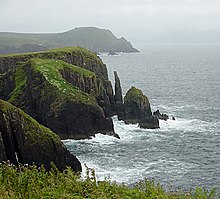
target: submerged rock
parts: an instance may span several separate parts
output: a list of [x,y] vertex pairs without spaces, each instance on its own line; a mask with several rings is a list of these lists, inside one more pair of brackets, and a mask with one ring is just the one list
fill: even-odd
[[34,164],[38,166],[44,165],[45,169],[49,170],[51,166],[52,161],[61,172],[69,166],[76,172],[81,171],[81,165],[78,159],[68,151],[58,136],[49,129],[41,125],[36,121],[21,110],[7,102],[0,100],[0,162],[9,160],[11,163],[16,164],[20,163],[23,164]]
[[123,120],[128,124],[134,124],[139,123],[141,128],[151,128],[149,129],[159,128],[159,122],[157,118],[152,115],[150,104],[148,99],[142,92],[142,91],[134,87],[131,87],[124,98],[124,116]]
[[110,56],[114,56],[119,54],[114,52],[115,51],[111,51],[107,54]]

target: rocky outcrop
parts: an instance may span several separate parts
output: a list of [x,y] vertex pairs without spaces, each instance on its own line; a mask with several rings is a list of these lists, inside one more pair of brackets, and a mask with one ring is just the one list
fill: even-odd
[[161,114],[159,110],[158,110],[154,112],[153,111],[153,115],[157,117],[158,119],[165,120],[165,121],[169,119],[169,116],[165,114]]
[[17,67],[15,71],[16,87],[11,91],[9,101],[18,107],[22,108],[25,112],[34,118],[39,122],[52,130],[56,133],[63,139],[71,138],[76,139],[80,139],[89,138],[97,133],[111,135],[118,137],[114,131],[112,120],[111,118],[106,117],[102,107],[100,107],[95,98],[100,95],[101,89],[94,73],[79,67],[68,64],[62,61],[47,59],[43,59],[35,58]]
[[58,136],[49,129],[41,125],[21,110],[13,106],[9,103],[2,100],[0,100],[0,162],[9,160],[11,163],[16,164],[20,163],[23,164],[34,164],[38,166],[44,165],[44,166],[48,171],[51,166],[52,161],[61,172],[69,166],[76,172],[81,171],[81,165],[77,158],[69,152],[63,144]]
[[29,114],[39,122],[48,127],[61,136],[61,138],[72,138],[76,139],[89,138],[97,133],[100,133],[117,136],[114,131],[112,120],[110,117],[115,114],[115,104],[114,95],[111,83],[108,79],[106,66],[102,62],[100,58],[93,53],[79,47],[73,47],[71,48],[59,49],[37,53],[33,53],[10,56],[0,57],[0,70],[5,73],[0,74],[0,88],[0,93],[3,99],[9,101]]
[[124,116],[122,119],[128,124],[134,124],[139,123],[140,127],[145,128],[151,128],[149,129],[159,128],[159,123],[158,119],[154,116],[152,114],[150,104],[148,99],[142,92],[142,91],[134,87],[131,87],[124,98]]
[[117,103],[122,104],[123,103],[122,90],[120,80],[116,71],[114,71],[115,83],[115,101],[117,105]]

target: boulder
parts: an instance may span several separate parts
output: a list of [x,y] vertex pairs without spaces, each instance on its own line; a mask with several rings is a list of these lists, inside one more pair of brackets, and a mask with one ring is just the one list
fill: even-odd
[[119,54],[114,52],[115,51],[111,51],[107,54],[110,56],[114,56]]
[[148,99],[142,92],[142,91],[134,87],[131,87],[124,98],[124,116],[123,120],[128,124],[134,124],[139,123],[141,128],[151,128],[149,129],[159,128],[159,122],[157,118],[153,116],[152,115],[150,104]]
[[153,115],[157,117],[158,119],[165,120],[165,121],[169,119],[169,116],[165,114],[161,114],[159,110],[158,110],[154,112],[153,111]]
[[38,166],[44,165],[47,171],[51,168],[51,162],[53,162],[60,171],[63,171],[67,166],[72,167],[73,171],[78,172],[82,170],[81,165],[78,159],[68,151],[58,136],[49,129],[41,125],[35,120],[19,109],[7,102],[0,100],[0,162],[9,160],[11,163],[16,164],[20,163],[23,164],[34,164]]

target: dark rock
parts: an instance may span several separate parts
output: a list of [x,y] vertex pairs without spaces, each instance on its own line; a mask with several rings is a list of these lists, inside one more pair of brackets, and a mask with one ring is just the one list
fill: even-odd
[[172,116],[172,120],[175,120],[175,118],[176,117]]
[[169,119],[169,116],[165,114],[161,114],[159,110],[156,111],[152,114],[158,118],[158,119],[165,120],[165,121]]
[[69,166],[76,172],[81,171],[81,165],[78,159],[68,151],[61,141],[59,137],[49,129],[41,125],[25,113],[19,109],[13,106],[9,103],[2,100],[0,100],[0,162],[9,160],[11,163],[16,164],[20,163],[23,164],[34,164],[41,167],[42,163],[46,169],[49,170],[51,166],[52,161],[61,172]]
[[148,99],[142,92],[142,91],[134,87],[131,87],[127,93],[124,99],[124,116],[123,120],[128,124],[133,124],[140,123],[140,127],[145,128],[150,128],[154,129],[155,128],[159,128],[159,122],[157,118],[152,116],[152,114],[150,104]]
[[116,71],[114,71],[115,83],[115,100],[116,104],[119,103],[117,104],[122,104],[123,103],[122,90],[120,80],[118,76]]
[[141,128],[150,129],[155,129],[159,128],[159,121],[157,117],[153,116],[150,117],[145,119],[144,121],[139,123],[139,127]]
[[120,80],[118,76],[116,71],[114,71],[115,83],[115,107],[116,113],[118,117],[119,120],[122,120],[124,117],[124,107],[122,94],[122,90]]

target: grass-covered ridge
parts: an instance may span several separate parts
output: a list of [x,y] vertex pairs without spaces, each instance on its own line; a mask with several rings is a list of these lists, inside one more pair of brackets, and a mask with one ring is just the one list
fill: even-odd
[[49,58],[50,56],[55,58],[57,55],[57,57],[61,56],[65,56],[65,53],[75,54],[79,53],[84,56],[91,60],[93,60],[102,61],[97,57],[96,53],[90,51],[86,49],[82,48],[78,46],[75,46],[71,47],[55,48],[50,50],[38,52],[23,53],[15,54],[0,54],[0,57],[17,57],[17,56],[21,57],[28,56],[42,58]]
[[61,60],[73,65],[75,65],[91,71],[95,73],[99,76],[103,77],[108,80],[107,70],[101,59],[97,56],[97,54],[86,49],[82,48],[78,46],[73,46],[75,47],[69,47],[53,49],[45,51],[29,53],[13,54],[4,55],[6,54],[0,54],[0,74],[6,72],[10,69],[17,67],[16,64],[20,62],[26,62],[33,58],[48,59],[52,59]]
[[53,86],[58,90],[59,90],[59,94],[61,94],[68,98],[68,99],[73,100],[76,102],[82,102],[87,104],[91,104],[90,103],[95,105],[96,103],[95,99],[90,95],[86,93],[83,92],[65,80],[60,73],[61,70],[67,69],[79,74],[83,77],[88,77],[90,78],[95,77],[95,74],[90,71],[84,69],[79,67],[68,64],[65,62],[57,60],[47,59],[41,59],[35,58],[37,59],[31,59],[31,65],[37,72],[42,74],[46,79],[49,83],[49,84]]
[[61,98],[75,102],[89,104],[93,105],[97,105],[95,98],[87,93],[83,92],[63,78],[60,71],[66,69],[78,74],[83,77],[88,78],[95,78],[95,74],[92,72],[77,66],[74,66],[63,61],[58,60],[48,59],[32,58],[28,63],[20,64],[16,71],[16,78],[15,76],[16,83],[16,87],[12,93],[9,101],[12,102],[21,95],[26,85],[27,77],[27,72],[40,74],[41,76],[45,78],[46,83],[44,89],[47,89],[46,95],[52,95],[56,94]]
[[35,199],[40,198],[63,198],[68,199],[72,198],[81,199],[85,198],[104,199],[112,198],[117,199],[192,199],[213,199],[217,197],[214,191],[209,192],[198,188],[191,192],[186,193],[180,192],[166,192],[161,185],[148,180],[138,183],[134,187],[130,188],[126,185],[114,183],[109,180],[98,182],[96,179],[94,171],[90,172],[88,170],[86,179],[82,180],[69,169],[68,169],[61,173],[53,166],[50,172],[46,172],[43,167],[39,168],[35,166],[20,166],[16,167],[7,163],[0,164],[0,198],[6,199],[7,198],[23,198],[21,199],[31,198]]

